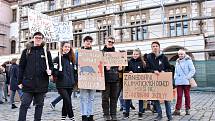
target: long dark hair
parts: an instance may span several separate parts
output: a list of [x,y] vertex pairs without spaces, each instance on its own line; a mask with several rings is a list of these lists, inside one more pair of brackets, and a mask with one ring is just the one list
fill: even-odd
[[[75,54],[72,48],[70,46],[70,51],[68,53],[69,59],[74,65],[76,63],[75,56]],[[61,52],[63,47],[63,46],[68,43],[69,44],[71,44],[67,41],[63,41],[62,43],[61,41]]]

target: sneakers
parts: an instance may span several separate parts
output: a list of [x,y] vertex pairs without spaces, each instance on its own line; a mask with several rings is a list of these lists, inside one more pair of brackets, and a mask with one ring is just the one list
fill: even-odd
[[0,104],[3,104],[5,102],[1,101],[0,100]]
[[88,121],[96,121],[93,119],[93,115],[91,115],[88,117]]
[[129,113],[126,113],[126,111],[123,115],[123,119],[125,120],[129,118]]
[[72,120],[70,121],[75,121],[74,117],[68,119]]
[[153,119],[155,120],[153,121],[158,121],[162,120],[162,116],[160,115],[159,115]]
[[117,116],[115,115],[111,115],[111,121],[117,121]]
[[11,110],[12,109],[19,108],[14,104],[12,104]]
[[54,106],[51,102],[50,105],[50,106],[54,111],[55,109],[55,104]]
[[132,105],[129,107],[133,110],[135,110],[135,107]]
[[178,115],[179,117],[180,113],[180,110],[175,110],[173,113],[173,115]]
[[140,112],[138,114],[138,120],[141,120],[143,116],[143,114],[144,113]]
[[190,115],[190,110],[188,109],[186,109],[185,113],[186,111],[186,115]]
[[108,115],[104,115],[104,120],[107,121],[111,121],[111,117]]

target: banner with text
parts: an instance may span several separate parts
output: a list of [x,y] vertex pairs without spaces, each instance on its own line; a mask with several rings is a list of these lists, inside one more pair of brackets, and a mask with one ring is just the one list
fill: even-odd
[[51,17],[47,15],[41,13],[31,9],[28,9],[28,21],[30,34],[33,35],[34,33],[39,31],[44,34],[44,37],[47,42],[67,41],[72,40],[73,40],[73,28],[72,23],[71,21],[63,22],[56,22],[52,21]]
[[104,67],[102,59],[103,59],[103,55],[102,52],[98,51],[90,50],[85,50],[79,49],[78,52],[78,88],[83,89],[92,89],[101,90],[105,90],[104,70]]
[[49,16],[36,11],[31,9],[28,9],[28,22],[30,34],[33,35],[34,33],[39,31],[39,32],[43,33],[44,37],[46,41],[53,41],[53,39],[56,39],[55,36],[53,24],[50,17]]
[[105,52],[104,55],[104,65],[107,66],[128,66],[127,53],[128,52]]
[[56,40],[59,41],[66,41],[73,40],[73,29],[72,22],[70,21],[66,22],[53,22],[54,32],[56,36]]
[[153,73],[131,73],[133,74],[128,73],[124,73],[123,76],[123,99],[128,99],[147,100],[172,100],[173,98],[172,76],[172,72],[164,72],[157,75]]

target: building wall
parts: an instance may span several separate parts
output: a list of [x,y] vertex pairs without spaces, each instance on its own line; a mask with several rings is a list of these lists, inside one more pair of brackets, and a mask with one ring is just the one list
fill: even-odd
[[[215,7],[213,6],[215,1],[206,1],[208,2],[203,2],[201,6],[197,3],[177,5],[169,7],[165,7],[163,15],[162,14],[162,8],[157,8],[148,10],[132,12],[122,14],[122,26],[129,26],[133,23],[137,24],[138,21],[144,20],[148,23],[152,23],[165,21],[169,21],[170,17],[175,17],[180,16],[187,15],[187,18],[200,17],[200,8],[202,16],[215,16]],[[178,38],[182,38],[196,34],[201,36],[205,34],[208,35],[214,35],[215,25],[214,19],[210,19],[208,20],[203,20],[203,33],[200,32],[199,20],[197,21],[195,20],[187,22],[188,30],[186,34],[182,35],[170,36],[170,24],[148,26],[144,28],[146,31],[146,35],[144,35],[144,39],[136,40],[132,40],[131,31],[133,30],[129,28],[122,30],[122,38],[123,44],[119,43],[116,45],[122,45],[127,47],[134,46],[130,48],[133,48],[140,45],[138,43],[147,43],[147,41],[157,40],[161,42],[163,41],[167,42],[170,38],[172,41],[168,44],[164,44],[170,47],[178,44],[183,47],[188,46],[180,43],[181,42],[173,42],[178,40]],[[120,27],[120,18],[118,14],[113,14],[115,15],[104,17],[100,17],[92,19],[88,19],[79,21],[73,21],[73,28],[78,31],[81,30],[81,32],[86,32],[98,30],[98,26],[102,27],[111,25],[111,35],[115,37],[117,42],[121,42],[120,35],[120,30],[114,30],[114,28]],[[64,13],[64,21],[71,20],[82,18],[110,13],[118,12],[120,9],[120,2],[112,2],[107,5],[103,4],[98,4],[91,7],[86,8],[86,6],[81,7],[72,9],[72,11]],[[122,3],[122,10],[131,10],[141,8],[151,7],[156,6],[160,4],[160,0],[155,0],[152,2],[151,0],[137,1],[130,0]],[[93,45],[96,46],[98,45],[98,39],[102,40],[104,37],[100,31],[100,39],[97,31],[97,33],[84,34],[78,35],[79,40],[73,40],[72,42],[74,47],[76,41],[77,45],[81,45],[81,40],[87,35],[92,36],[94,40]],[[37,11],[46,12],[50,10],[50,4],[47,0],[46,2],[40,2],[30,7],[36,8]],[[189,45],[188,49],[193,49],[198,50],[199,45],[196,45],[196,41],[189,41]],[[60,13],[50,14],[54,12],[48,12],[52,17],[53,21],[60,21]],[[55,4],[53,9],[57,9],[61,8],[60,0],[55,0]],[[64,0],[64,6],[67,7],[73,6],[71,0]],[[26,18],[22,23],[22,28],[25,29],[29,26]],[[28,33],[27,29],[22,32],[22,41],[24,41]],[[23,9],[22,16],[27,16],[27,7],[29,6],[24,6]],[[204,44],[204,38],[197,42],[201,43],[201,47],[205,48],[207,45]],[[164,0],[165,4],[175,3],[175,0]],[[195,57],[199,59],[204,58],[204,54],[198,57]],[[81,4],[85,3],[85,0],[80,0],[79,3]],[[97,1],[99,0],[90,0],[92,1],[87,1],[88,3]],[[181,21],[180,26],[182,27],[185,23]],[[175,31],[177,27],[177,23],[174,23]],[[16,28],[17,24],[13,23],[14,28]],[[179,2],[184,1],[189,1],[187,0],[179,0]],[[15,30],[11,33],[18,33]],[[25,2],[31,2],[30,0]]]
[[12,12],[8,3],[7,3],[2,0],[0,0],[0,17],[1,15],[0,20],[0,47],[1,45],[0,50],[0,55],[3,55],[10,54],[10,48],[11,50],[10,45],[9,35],[10,33],[10,27],[9,23],[11,22],[12,16],[11,14]]

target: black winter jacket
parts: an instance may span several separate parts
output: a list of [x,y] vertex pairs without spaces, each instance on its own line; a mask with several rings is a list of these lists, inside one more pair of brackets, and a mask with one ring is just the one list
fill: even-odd
[[[107,70],[105,66],[104,68],[105,76],[105,82],[107,83],[114,82],[118,82],[119,81],[119,77],[118,66],[113,66],[109,69],[111,70]],[[115,52],[115,48],[114,47],[110,48],[107,48],[105,45],[102,51],[105,52]]]
[[[22,84],[23,86],[22,91],[25,92],[37,92],[35,93],[42,92],[46,92],[48,91],[49,77],[46,71],[47,70],[46,65],[45,55],[44,51],[43,46],[33,46],[29,48],[31,49],[26,49],[22,52],[19,65],[19,84]],[[51,55],[49,51],[47,51],[48,60],[50,69],[51,71],[53,68],[52,59]]]
[[12,64],[10,67],[9,71],[10,83],[10,90],[18,90],[19,89],[18,84],[18,76],[19,66],[16,64]]
[[59,88],[73,88],[75,83],[74,74],[74,64],[69,60],[69,56],[66,54],[65,53],[62,57],[61,64],[62,62],[62,71],[59,71],[59,57],[56,57],[53,61],[54,66],[56,63],[57,67],[58,68],[54,68],[53,71],[53,76],[56,76],[57,78],[56,83],[56,87]]
[[156,57],[157,56],[153,53],[150,53],[146,55],[146,66],[148,71],[154,73],[154,71],[157,71],[162,72],[160,71],[170,72],[171,70],[171,69],[168,59],[164,54],[160,54],[160,55]]
[[128,63],[128,66],[126,66],[125,71],[127,73],[131,71],[134,73],[145,73],[146,72],[146,68],[143,63],[141,59],[139,58],[136,59],[132,58],[131,59]]

